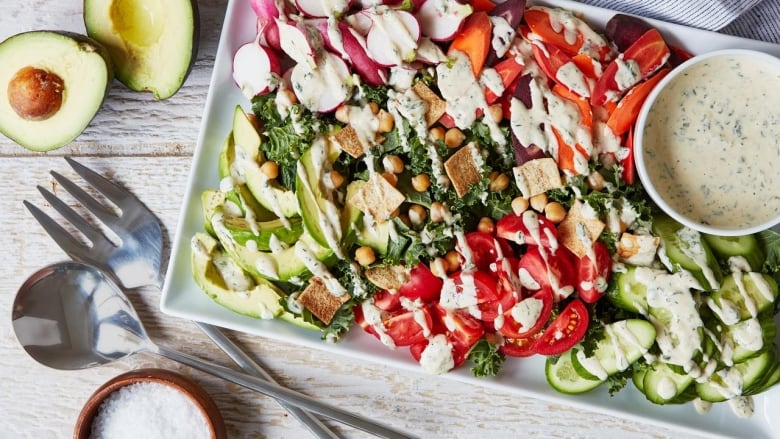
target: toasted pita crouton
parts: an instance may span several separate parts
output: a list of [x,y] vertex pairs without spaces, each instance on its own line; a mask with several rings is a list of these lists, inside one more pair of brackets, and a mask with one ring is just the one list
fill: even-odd
[[584,202],[578,200],[574,203],[564,219],[558,226],[558,238],[560,242],[577,256],[581,258],[587,254],[606,226],[595,214],[590,206],[586,206]]
[[419,98],[426,102],[428,106],[428,110],[426,114],[426,124],[429,126],[438,121],[440,117],[446,113],[446,102],[437,95],[427,86],[423,82],[419,81],[411,88],[417,94]]
[[350,299],[349,294],[344,294],[340,296],[334,296],[327,288],[323,280],[318,277],[312,277],[306,289],[299,295],[297,300],[300,304],[325,323],[329,324],[333,317],[344,302]]
[[364,185],[347,201],[353,204],[364,213],[371,216],[378,223],[382,223],[390,219],[393,213],[405,200],[405,196],[387,181],[383,176],[378,173],[374,173]]
[[472,142],[457,150],[445,163],[444,167],[449,178],[459,197],[463,197],[468,191],[471,186],[479,182],[481,178],[480,168],[477,161],[477,157],[481,158],[479,148]]
[[529,161],[513,169],[516,183],[522,194],[526,198],[543,193],[549,190],[562,187],[562,180],[556,162],[551,158],[542,158]]
[[617,245],[617,253],[621,260],[632,265],[649,266],[654,262],[656,251],[660,242],[660,238],[650,235],[635,235],[628,233],[623,233]]
[[364,155],[365,149],[359,138],[356,130],[352,126],[347,125],[333,135],[333,139],[337,142],[341,149],[354,158],[358,158]]
[[386,265],[384,266],[378,266],[367,269],[364,273],[367,279],[378,287],[386,290],[395,291],[401,288],[406,283],[410,280],[410,275],[408,271],[404,266],[398,265]]

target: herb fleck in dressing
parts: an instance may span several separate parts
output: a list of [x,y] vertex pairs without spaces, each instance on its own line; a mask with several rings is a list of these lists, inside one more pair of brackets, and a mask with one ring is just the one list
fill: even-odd
[[677,76],[661,91],[649,112],[644,129],[644,157],[649,178],[653,181],[662,199],[683,216],[706,225],[731,229],[760,225],[770,220],[780,209],[780,174],[777,169],[780,158],[780,109],[776,104],[780,99],[780,73],[768,62],[745,54],[724,54],[693,65]]

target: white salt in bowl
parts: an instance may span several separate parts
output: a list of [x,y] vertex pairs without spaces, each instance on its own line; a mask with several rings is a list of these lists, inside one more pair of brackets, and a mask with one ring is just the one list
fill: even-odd
[[78,417],[74,431],[73,439],[100,439],[98,432],[103,433],[103,437],[141,437],[149,439],[159,432],[161,437],[175,430],[177,437],[203,437],[211,439],[226,439],[227,435],[224,421],[216,404],[207,392],[198,384],[181,374],[164,369],[146,368],[124,373],[110,380],[97,389],[87,401]]
[[662,210],[682,224],[701,232],[724,236],[746,235],[770,228],[780,222],[780,149],[778,143],[780,132],[780,59],[762,52],[739,49],[726,49],[703,54],[692,58],[674,69],[661,80],[646,99],[638,117],[634,141],[634,156],[640,180],[649,195]]

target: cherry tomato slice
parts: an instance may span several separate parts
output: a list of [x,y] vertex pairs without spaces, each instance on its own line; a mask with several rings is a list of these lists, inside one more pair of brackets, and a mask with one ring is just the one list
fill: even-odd
[[521,258],[519,264],[519,275],[524,287],[533,290],[548,288],[554,293],[554,299],[557,301],[567,297],[575,291],[576,274],[574,268],[573,255],[566,249],[561,246],[555,253],[545,250],[544,256],[538,247],[531,247]]
[[497,300],[499,297],[499,288],[498,279],[495,275],[481,271],[476,271],[472,272],[458,272],[454,273],[450,276],[455,287],[440,296],[440,302],[445,308],[452,309],[466,308],[483,303]]
[[536,353],[548,356],[561,354],[580,342],[584,336],[589,324],[589,316],[588,311],[584,303],[580,299],[574,298],[534,342],[532,348]]
[[476,231],[465,234],[466,245],[469,249],[459,248],[458,249],[462,256],[462,263],[467,258],[471,260],[478,270],[490,273],[496,271],[492,264],[502,257],[513,253],[511,246],[503,239],[495,237],[489,233]]
[[415,310],[411,310],[401,309],[392,313],[382,312],[382,322],[380,330],[371,323],[366,320],[362,305],[359,305],[354,308],[354,316],[356,323],[360,325],[363,330],[381,340],[380,331],[390,338],[396,346],[407,346],[424,341],[430,333],[434,323],[431,313],[428,306],[423,306]]
[[426,264],[421,262],[411,269],[409,281],[398,290],[398,295],[414,300],[419,299],[424,303],[429,303],[438,299],[440,294],[443,283],[443,280],[433,274]]
[[[548,288],[543,288],[531,296],[518,301],[513,307],[506,310],[503,315],[503,324],[498,330],[503,336],[512,339],[520,339],[527,338],[539,332],[548,321],[552,313],[553,303],[553,296],[552,291]],[[527,318],[534,319],[526,324],[520,323]]]
[[384,311],[392,312],[397,310],[401,308],[400,298],[399,294],[395,293],[385,290],[381,290],[374,293],[372,297],[374,305],[378,308]]
[[484,329],[480,321],[463,311],[459,310],[447,310],[438,304],[434,304],[434,312],[446,329],[445,334],[450,342],[455,346],[461,348],[467,352],[485,333]]
[[500,238],[519,244],[540,245],[546,248],[554,248],[558,247],[557,236],[557,230],[554,224],[543,215],[540,215],[531,210],[528,210],[519,215],[512,213],[506,215],[500,219],[496,224],[496,235]]
[[602,297],[607,288],[611,272],[612,260],[609,250],[605,244],[600,241],[596,241],[593,246],[592,255],[586,255],[577,259],[576,263],[578,276],[577,285],[577,290],[581,299],[587,303],[594,303]]
[[537,333],[527,338],[515,339],[505,338],[503,344],[499,347],[499,351],[507,356],[520,357],[529,357],[536,354],[534,347],[536,341],[541,333]]

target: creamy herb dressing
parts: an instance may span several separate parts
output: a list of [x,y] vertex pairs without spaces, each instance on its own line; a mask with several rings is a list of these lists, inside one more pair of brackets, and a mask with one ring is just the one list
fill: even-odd
[[605,54],[600,53],[598,48],[603,47],[609,47],[607,41],[599,34],[593,30],[590,26],[567,9],[559,8],[550,8],[542,6],[529,7],[528,10],[540,10],[546,12],[549,17],[551,27],[557,34],[562,32],[567,43],[572,45],[578,42],[578,38],[582,37],[582,44],[578,52],[589,55],[591,58],[603,61],[611,55],[609,53]]
[[420,364],[423,370],[432,374],[440,374],[445,373],[454,367],[454,360],[452,352],[452,348],[444,334],[438,334],[428,340],[428,344],[421,353]]
[[732,229],[757,225],[767,222],[780,211],[780,198],[776,189],[780,186],[780,175],[777,171],[780,154],[776,141],[780,136],[780,107],[774,104],[780,101],[780,77],[777,66],[748,55],[726,54],[712,57],[688,68],[672,79],[660,93],[650,109],[644,128],[644,155],[648,176],[655,186],[661,198],[680,214],[702,224]]
[[511,309],[510,313],[514,320],[521,325],[521,328],[530,328],[534,326],[538,320],[541,314],[543,306],[543,301],[532,297],[528,297],[516,303]]
[[489,16],[492,26],[492,32],[491,47],[498,58],[503,57],[509,49],[510,46],[515,37],[516,31],[508,22],[505,18],[498,16]]
[[413,34],[402,17],[401,12],[386,6],[382,5],[373,7],[369,11],[372,22],[372,26],[370,32],[381,32],[382,36],[389,44],[390,52],[384,52],[384,56],[388,56],[393,61],[392,65],[397,65],[401,64],[405,61],[410,61],[414,59],[416,55],[417,43],[417,36]]

